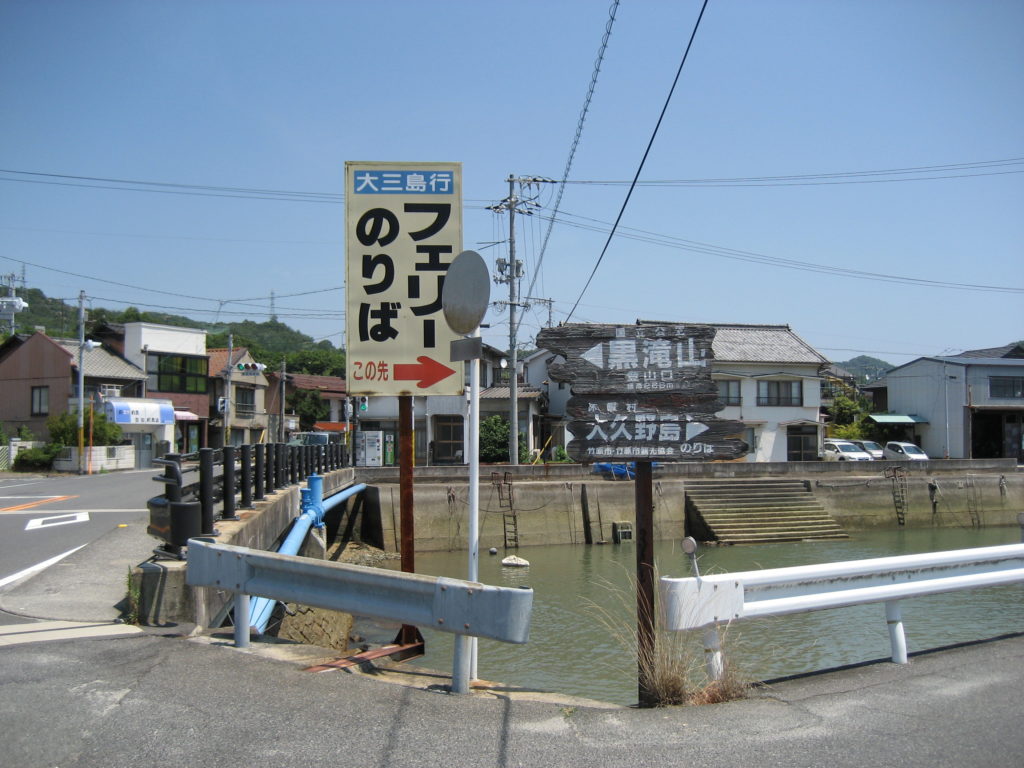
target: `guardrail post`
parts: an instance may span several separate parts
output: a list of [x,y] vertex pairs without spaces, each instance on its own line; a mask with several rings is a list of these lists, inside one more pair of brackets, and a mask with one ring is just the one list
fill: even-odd
[[250,633],[249,623],[250,603],[250,597],[247,593],[235,593],[234,606],[234,634],[235,646],[239,648],[244,648],[249,647]]
[[300,483],[299,464],[299,450],[302,446],[288,446],[289,452],[289,485],[294,485]]
[[202,536],[215,536],[213,502],[214,448],[200,448],[199,453],[199,471],[200,475],[199,486],[199,497],[201,512],[201,518]]
[[892,655],[892,662],[900,664],[908,664],[907,647],[901,613],[900,602],[897,600],[885,601],[885,610],[891,645]]
[[708,679],[714,681],[721,680],[724,675],[724,666],[719,634],[717,626],[706,628],[703,634],[703,639],[705,658],[705,666]]
[[240,449],[241,477],[241,493],[240,506],[244,509],[251,509],[253,505],[252,495],[253,477],[252,454],[252,446],[248,444],[243,444]]
[[222,487],[223,502],[222,507],[222,520],[237,520],[236,509],[236,477],[235,462],[236,448],[232,445],[223,446],[222,453],[223,458]]
[[325,474],[326,469],[325,452],[328,446],[316,446],[315,453],[315,473],[321,475]]
[[266,454],[266,444],[259,443],[255,445],[255,472],[254,477],[255,481],[254,496],[254,500],[259,501],[265,499],[265,492]]

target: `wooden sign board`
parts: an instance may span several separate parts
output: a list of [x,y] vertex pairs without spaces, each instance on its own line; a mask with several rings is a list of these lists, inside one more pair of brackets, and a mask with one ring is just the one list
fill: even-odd
[[743,422],[718,419],[714,414],[722,408],[716,383],[711,379],[712,346],[715,330],[712,326],[669,324],[640,324],[627,326],[575,324],[541,330],[537,345],[565,357],[566,363],[548,366],[551,379],[570,383],[573,395],[567,404],[568,428],[573,437],[566,450],[577,461],[697,461],[735,459],[744,456],[749,447],[740,437],[744,429]]

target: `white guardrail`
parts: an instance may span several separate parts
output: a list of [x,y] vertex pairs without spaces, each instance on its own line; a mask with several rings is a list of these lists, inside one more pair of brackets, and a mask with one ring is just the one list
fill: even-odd
[[901,599],[952,591],[987,587],[1024,582],[1024,544],[989,547],[710,575],[685,578],[660,578],[660,595],[666,618],[666,627],[671,630],[705,629],[704,641],[709,677],[720,679],[723,669],[717,626],[740,620],[883,602],[889,630],[893,663],[907,663],[907,649],[899,603]]
[[[378,618],[452,633],[521,644],[528,641],[533,598],[533,589],[489,586],[474,582],[319,560],[191,539],[188,548],[187,583],[192,586],[215,587],[235,593],[235,616],[248,616],[248,597],[253,595]],[[240,647],[248,646],[249,634],[246,621],[235,626],[235,643]]]

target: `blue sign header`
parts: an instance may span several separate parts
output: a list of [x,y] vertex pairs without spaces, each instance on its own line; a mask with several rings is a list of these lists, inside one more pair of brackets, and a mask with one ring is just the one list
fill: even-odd
[[416,170],[390,171],[360,170],[353,174],[354,194],[454,194],[454,174],[450,171],[424,171]]

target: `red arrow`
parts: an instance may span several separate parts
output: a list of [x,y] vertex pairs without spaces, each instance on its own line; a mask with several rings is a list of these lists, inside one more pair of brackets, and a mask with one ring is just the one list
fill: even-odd
[[394,379],[418,381],[418,388],[427,388],[455,373],[454,370],[437,361],[425,356],[418,356],[416,364],[394,364]]

